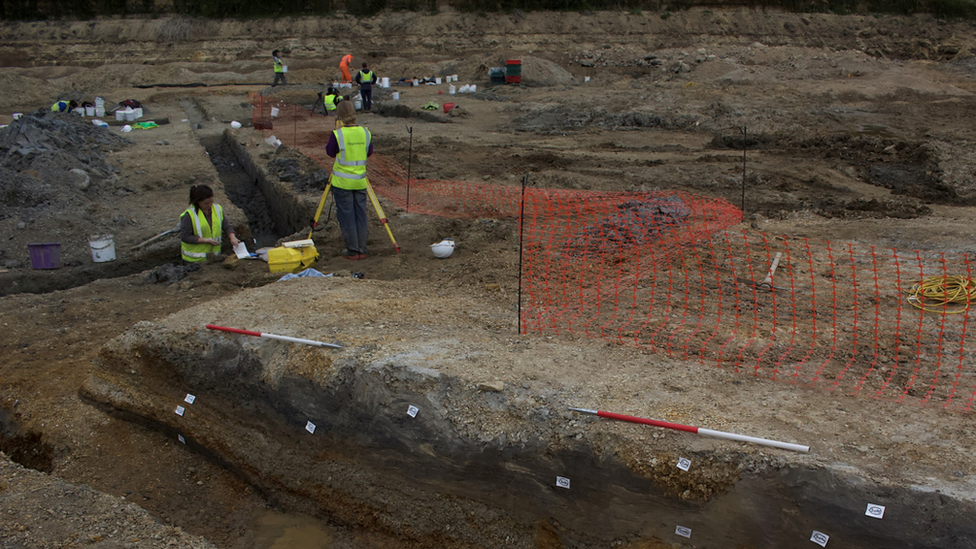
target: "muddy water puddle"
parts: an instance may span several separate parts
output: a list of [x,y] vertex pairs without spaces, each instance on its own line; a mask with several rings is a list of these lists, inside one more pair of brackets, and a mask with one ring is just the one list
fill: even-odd
[[313,517],[302,515],[295,515],[268,510],[263,514],[255,517],[255,522],[252,526],[254,533],[254,549],[325,549],[336,547],[333,543],[336,537],[334,530]]
[[255,516],[253,522],[248,527],[253,535],[253,549],[403,549],[404,545],[392,537],[376,532],[355,531],[333,526],[328,522],[308,515],[295,514],[268,509]]

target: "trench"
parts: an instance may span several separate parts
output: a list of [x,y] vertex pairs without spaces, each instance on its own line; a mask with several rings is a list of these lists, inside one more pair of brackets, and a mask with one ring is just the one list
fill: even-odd
[[48,473],[52,472],[54,465],[54,454],[52,446],[43,440],[42,434],[34,431],[24,432],[12,414],[0,408],[0,451],[9,456],[11,460],[25,467]]
[[[272,504],[284,509],[309,510],[329,523],[395,538],[399,547],[543,547],[606,548],[630,542],[632,547],[656,547],[654,540],[677,543],[676,526],[690,528],[696,547],[798,547],[816,531],[828,531],[831,548],[968,548],[976,530],[970,519],[976,508],[969,500],[952,498],[933,490],[870,480],[844,464],[826,465],[790,455],[772,455],[732,448],[718,451],[684,450],[698,471],[687,476],[674,472],[678,455],[661,455],[659,463],[636,463],[625,458],[630,443],[623,434],[593,440],[575,437],[557,440],[552,433],[568,420],[558,412],[534,414],[520,421],[518,442],[482,432],[462,435],[457,426],[465,424],[465,414],[442,405],[452,399],[483,411],[505,409],[512,400],[532,399],[547,410],[566,409],[560,398],[513,386],[504,393],[482,393],[468,381],[393,362],[376,363],[346,358],[330,366],[328,376],[314,381],[286,373],[273,387],[263,380],[277,358],[267,350],[249,350],[236,343],[218,342],[206,347],[166,348],[166,360],[155,354],[150,367],[193,388],[198,400],[191,417],[180,420],[195,449],[270,496]],[[153,416],[165,407],[155,392],[161,378],[141,386],[110,374],[85,386],[83,395],[130,419]],[[865,518],[865,503],[887,503],[886,521]],[[124,367],[148,373],[149,368],[126,360]],[[413,402],[421,408],[414,417],[404,413]],[[170,413],[156,416],[164,422],[173,421]],[[134,420],[151,427],[160,420]],[[316,426],[310,435],[306,421]],[[115,395],[130,394],[120,402]]]
[[202,137],[199,142],[204,146],[228,197],[233,204],[242,210],[247,218],[251,244],[258,248],[274,245],[277,240],[294,232],[281,217],[272,212],[269,200],[264,194],[255,177],[249,174],[244,168],[241,161],[228,143],[229,137],[225,135]]

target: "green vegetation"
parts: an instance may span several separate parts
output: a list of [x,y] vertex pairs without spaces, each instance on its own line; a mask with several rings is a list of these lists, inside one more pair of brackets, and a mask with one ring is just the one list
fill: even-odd
[[[157,14],[168,12],[186,16],[221,18],[247,18],[328,14],[343,9],[353,15],[361,17],[373,16],[384,10],[437,12],[437,0],[280,0],[174,0],[157,5],[156,0],[0,0],[0,20],[39,20],[65,17],[83,19],[106,15]],[[976,19],[976,0],[740,0],[738,6],[766,9],[781,9],[792,12],[875,15],[886,14],[909,15],[923,13],[946,19]],[[663,19],[667,19],[672,13],[698,6],[714,7],[714,2],[698,2],[694,0],[446,0],[454,9],[469,13],[527,11],[579,11],[600,10],[623,11],[631,15],[640,15],[645,11],[660,12]]]

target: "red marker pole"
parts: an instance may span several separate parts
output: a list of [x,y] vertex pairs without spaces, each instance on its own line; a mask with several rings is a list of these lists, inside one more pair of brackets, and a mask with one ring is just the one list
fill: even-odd
[[620,414],[609,412],[571,407],[570,410],[599,416],[605,418],[659,427],[730,440],[751,443],[805,453],[809,452],[808,446],[748,436],[667,422],[663,421]]
[[314,346],[341,349],[340,345],[299,338],[239,329],[207,324],[206,327],[207,329],[227,332],[250,336],[267,338],[296,343],[300,343]]

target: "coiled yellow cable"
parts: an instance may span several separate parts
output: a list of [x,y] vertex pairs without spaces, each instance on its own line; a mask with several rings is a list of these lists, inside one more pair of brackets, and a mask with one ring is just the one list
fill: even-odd
[[976,300],[976,282],[962,275],[954,276],[938,276],[926,278],[920,283],[913,285],[908,292],[908,302],[916,308],[927,312],[951,314],[958,314],[966,312],[972,302]]

